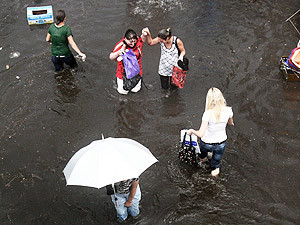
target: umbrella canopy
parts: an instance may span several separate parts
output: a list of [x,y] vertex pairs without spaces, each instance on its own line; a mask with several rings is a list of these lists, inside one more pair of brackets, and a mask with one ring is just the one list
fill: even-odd
[[138,177],[149,167],[153,164],[158,161],[146,147],[139,143],[131,139],[125,138],[105,138],[107,139],[93,141],[92,143],[76,152],[65,167],[63,171],[68,185],[73,185],[86,186],[98,188],[124,180]]

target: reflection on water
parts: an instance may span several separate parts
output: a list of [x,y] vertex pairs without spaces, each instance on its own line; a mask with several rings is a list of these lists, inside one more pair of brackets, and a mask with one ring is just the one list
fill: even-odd
[[300,101],[300,98],[298,90],[299,83],[297,82],[287,82],[287,83],[283,85],[283,90],[284,96],[282,96],[286,101],[290,102],[290,106],[289,104],[290,108],[291,106],[290,110],[297,110],[297,102]]
[[138,135],[141,131],[141,128],[145,121],[145,117],[143,113],[143,108],[141,103],[137,103],[132,101],[120,101],[119,105],[116,111],[117,125],[116,127],[117,131],[116,137],[126,137],[130,136],[134,137]]
[[68,103],[74,103],[76,97],[80,91],[79,87],[77,86],[77,82],[75,78],[76,74],[76,73],[69,69],[64,69],[64,70],[55,74],[55,79],[57,83],[57,88],[59,91],[61,100],[64,102]]
[[183,100],[179,93],[180,91],[180,89],[173,89],[175,90],[170,90],[164,91],[166,90],[161,90],[162,93],[164,97],[162,98],[161,107],[161,113],[162,117],[167,118],[172,117],[176,117],[178,116],[185,111],[185,105]]

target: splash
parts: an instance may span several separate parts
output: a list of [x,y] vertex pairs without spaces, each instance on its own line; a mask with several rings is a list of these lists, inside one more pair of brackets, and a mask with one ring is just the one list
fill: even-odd
[[158,10],[161,10],[163,14],[164,13],[172,11],[174,9],[184,10],[185,9],[182,2],[178,0],[139,0],[132,6],[134,6],[133,13],[134,15],[138,15],[143,16],[146,21],[154,16],[153,14]]

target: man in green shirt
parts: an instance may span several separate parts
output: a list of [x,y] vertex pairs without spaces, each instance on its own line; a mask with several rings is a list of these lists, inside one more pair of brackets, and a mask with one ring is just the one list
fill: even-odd
[[73,49],[81,56],[83,61],[86,59],[86,55],[81,52],[77,46],[73,38],[71,30],[69,26],[65,25],[66,17],[64,10],[58,10],[56,17],[56,22],[49,27],[47,36],[45,40],[51,44],[51,49],[52,61],[55,67],[55,70],[58,71],[63,70],[64,66],[64,63],[68,65],[72,68],[78,67],[76,61],[72,53],[69,48],[68,44],[70,44]]

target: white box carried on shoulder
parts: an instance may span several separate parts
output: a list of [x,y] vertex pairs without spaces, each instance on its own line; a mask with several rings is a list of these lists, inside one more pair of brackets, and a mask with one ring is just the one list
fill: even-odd
[[[196,148],[196,152],[199,153],[200,153],[200,148],[197,140],[197,136],[193,134],[191,135],[192,139],[192,145]],[[189,130],[185,129],[183,130],[181,130],[180,135],[181,139],[180,137],[180,141],[182,144],[185,133]],[[185,140],[185,144],[190,145],[190,137],[187,133]]]
[[39,7],[27,7],[27,16],[28,24],[30,25],[39,24],[52,23],[54,22],[53,17],[53,11],[52,6],[41,6]]

